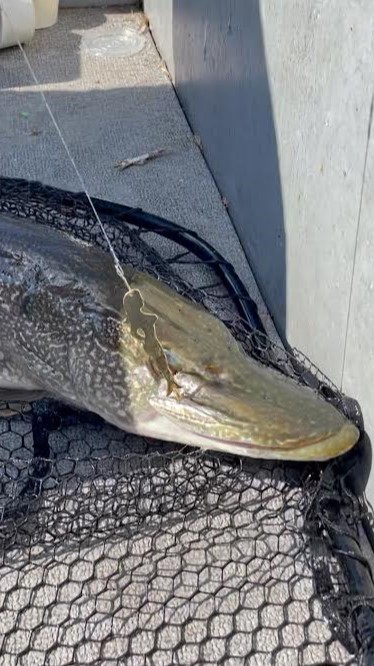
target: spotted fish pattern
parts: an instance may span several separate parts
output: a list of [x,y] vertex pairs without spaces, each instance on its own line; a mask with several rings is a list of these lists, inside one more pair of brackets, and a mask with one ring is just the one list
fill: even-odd
[[226,327],[202,307],[187,300],[151,276],[123,266],[129,285],[141,294],[146,312],[154,316],[156,333],[178,391],[170,392],[168,382],[158,372],[145,340],[135,334],[124,305],[126,287],[117,274],[109,253],[47,226],[2,215],[0,220],[0,398],[21,393],[48,395],[98,414],[112,424],[136,434],[253,457],[295,460],[324,460],[339,455],[353,447],[359,437],[358,429],[330,404],[310,390],[257,363],[247,356]]

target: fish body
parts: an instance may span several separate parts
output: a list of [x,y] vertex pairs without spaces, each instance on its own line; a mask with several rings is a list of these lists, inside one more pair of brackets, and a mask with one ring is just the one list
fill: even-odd
[[139,435],[252,457],[293,460],[326,460],[348,451],[359,439],[359,430],[330,404],[311,390],[256,362],[246,354],[225,325],[199,305],[191,302],[148,274],[124,266],[123,270],[133,292],[141,295],[142,312],[153,318],[155,335],[175,385],[173,390],[147,347],[148,337],[143,329],[135,326],[125,305],[126,286],[116,272],[111,256],[100,249],[47,226],[0,215],[0,394],[47,395],[97,414],[122,429]]

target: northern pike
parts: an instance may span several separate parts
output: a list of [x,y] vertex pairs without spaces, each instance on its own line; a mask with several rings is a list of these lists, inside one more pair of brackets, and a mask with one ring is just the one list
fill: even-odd
[[[149,274],[122,266],[133,295],[141,296],[137,322],[125,306],[125,284],[116,271],[111,255],[95,246],[73,238],[64,232],[30,221],[0,215],[0,392],[3,400],[24,396],[49,396],[76,407],[96,413],[108,422],[126,431],[143,436],[251,457],[292,460],[326,460],[348,451],[359,439],[359,430],[342,413],[312,390],[259,363],[247,355],[226,326],[203,307],[188,300]],[[154,340],[144,324],[153,321]]]

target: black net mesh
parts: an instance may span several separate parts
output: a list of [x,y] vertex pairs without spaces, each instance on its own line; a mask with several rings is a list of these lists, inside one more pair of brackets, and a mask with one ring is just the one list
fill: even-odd
[[[115,429],[95,416],[74,411],[46,399],[32,404],[1,403],[0,413],[0,664],[47,665],[94,664],[141,666],[181,665],[277,666],[374,663],[374,602],[372,576],[372,515],[363,493],[368,467],[368,442],[365,434],[352,452],[332,463],[301,465],[253,461],[142,439]],[[346,398],[300,354],[289,354],[250,328],[239,307],[252,304],[248,296],[225,282],[225,266],[220,257],[203,261],[186,246],[184,232],[138,212],[99,202],[102,221],[120,259],[155,275],[191,299],[200,302],[227,323],[248,352],[304,383],[311,384],[362,428],[359,406]],[[0,211],[55,226],[108,249],[83,196],[6,178],[0,180]]]

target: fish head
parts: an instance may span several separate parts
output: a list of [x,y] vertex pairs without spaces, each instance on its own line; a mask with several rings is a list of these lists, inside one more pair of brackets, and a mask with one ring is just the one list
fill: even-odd
[[359,430],[341,412],[311,389],[257,362],[246,353],[227,327],[204,308],[185,299],[155,280],[148,279],[140,285],[147,309],[157,314],[156,331],[177,389],[169,391],[164,381],[147,397],[154,416],[142,425],[142,433],[177,442],[253,457],[302,461],[325,460],[341,455],[350,449],[359,440]]

